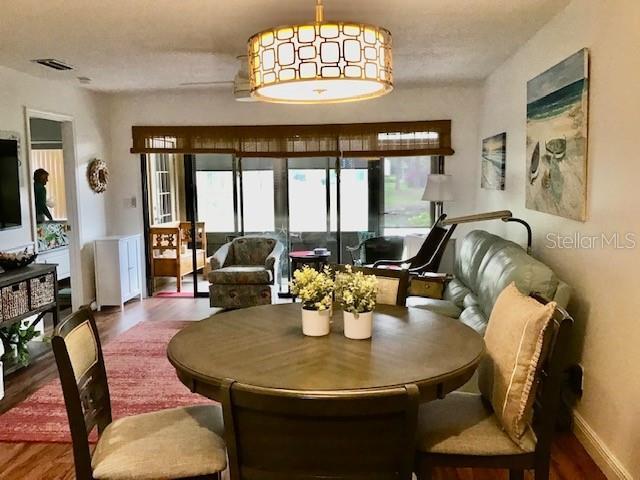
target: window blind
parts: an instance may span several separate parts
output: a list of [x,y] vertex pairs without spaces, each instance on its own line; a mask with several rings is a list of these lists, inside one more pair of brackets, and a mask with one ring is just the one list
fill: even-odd
[[212,126],[132,126],[133,145],[131,153],[180,153],[184,154],[207,153],[231,153],[244,157],[341,156],[358,157],[385,156],[452,155],[454,151],[451,145],[451,120],[429,121],[315,125]]

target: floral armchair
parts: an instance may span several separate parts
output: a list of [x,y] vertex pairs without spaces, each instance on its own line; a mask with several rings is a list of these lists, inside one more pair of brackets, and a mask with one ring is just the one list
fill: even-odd
[[273,238],[263,237],[239,237],[219,248],[211,259],[211,270],[209,274],[210,288],[210,303],[211,307],[236,308],[241,308],[272,303],[272,285],[279,285],[280,279],[280,257],[284,249],[282,244]]

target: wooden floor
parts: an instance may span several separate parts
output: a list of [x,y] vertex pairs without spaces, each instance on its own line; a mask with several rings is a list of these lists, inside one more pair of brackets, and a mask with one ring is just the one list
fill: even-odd
[[[72,451],[69,444],[13,443],[0,443],[0,480],[51,480],[74,479]],[[142,321],[171,320],[200,320],[212,314],[207,299],[166,298],[148,300],[141,302],[135,301],[128,304],[123,313],[116,309],[111,309],[95,314],[103,343],[107,343],[117,335]],[[605,480],[604,476],[572,433],[562,433],[557,435],[553,448],[551,478],[555,480]],[[6,387],[6,397],[0,404],[0,413],[18,403],[57,374],[51,355],[41,358],[32,366],[23,370],[8,380]],[[507,479],[507,472],[492,470],[472,469],[443,469],[436,472],[435,479],[470,480],[488,480]],[[532,475],[525,478],[533,479]]]

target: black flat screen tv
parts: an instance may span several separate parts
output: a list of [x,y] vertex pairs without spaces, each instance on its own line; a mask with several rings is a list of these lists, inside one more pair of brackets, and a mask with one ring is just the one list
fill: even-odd
[[18,156],[18,141],[14,140],[0,139],[0,230],[18,227],[22,224],[21,214],[20,195],[19,174],[20,164]]

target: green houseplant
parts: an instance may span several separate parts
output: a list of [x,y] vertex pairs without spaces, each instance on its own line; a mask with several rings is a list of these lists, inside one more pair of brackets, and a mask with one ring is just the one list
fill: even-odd
[[302,269],[296,270],[293,275],[294,279],[290,284],[290,291],[301,299],[302,303],[302,318],[303,334],[310,336],[320,336],[327,335],[330,330],[330,321],[334,284],[331,274],[327,266],[321,273],[306,265]]
[[0,339],[5,350],[1,360],[9,362],[14,357],[16,362],[24,366],[28,365],[30,361],[30,354],[28,348],[28,343],[41,334],[36,328],[35,321],[26,328],[22,326],[21,322],[17,322],[7,327],[0,328]]

